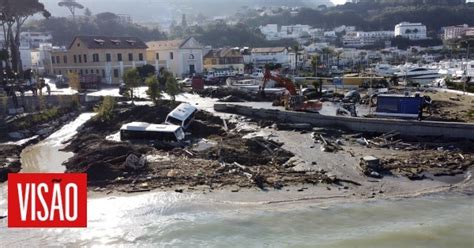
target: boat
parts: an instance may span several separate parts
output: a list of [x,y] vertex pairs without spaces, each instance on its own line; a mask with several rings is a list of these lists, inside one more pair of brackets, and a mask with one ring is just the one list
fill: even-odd
[[414,67],[408,66],[403,66],[400,71],[395,73],[396,76],[400,78],[405,80],[407,82],[411,81],[420,84],[426,84],[430,83],[440,77],[439,70],[435,69],[428,68],[415,66]]
[[396,67],[388,64],[377,64],[374,69],[374,73],[378,76],[383,77],[390,77],[394,75],[398,70]]

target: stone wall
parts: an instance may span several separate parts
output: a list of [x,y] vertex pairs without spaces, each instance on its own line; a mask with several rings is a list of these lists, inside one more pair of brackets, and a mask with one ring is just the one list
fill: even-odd
[[461,138],[474,139],[474,123],[462,123],[442,122],[407,120],[372,118],[359,118],[336,116],[327,116],[313,113],[273,110],[271,109],[257,109],[249,107],[231,104],[215,104],[213,108],[217,111],[242,115],[262,119],[268,119],[276,121],[295,123],[309,123],[315,126],[328,127],[338,127],[360,132],[383,132],[398,131],[401,135],[414,136],[437,136],[449,138]]

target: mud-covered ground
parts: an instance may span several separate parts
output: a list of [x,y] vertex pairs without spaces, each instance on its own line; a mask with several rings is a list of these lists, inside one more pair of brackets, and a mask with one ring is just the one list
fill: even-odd
[[198,187],[215,188],[238,187],[281,188],[285,186],[303,183],[309,183],[316,184],[320,183],[337,182],[337,178],[331,178],[321,172],[300,172],[292,170],[293,164],[287,163],[293,154],[281,148],[282,144],[266,139],[256,137],[248,139],[242,138],[247,132],[239,132],[233,123],[224,124],[224,120],[209,113],[201,111],[197,113],[194,121],[186,131],[189,144],[183,147],[172,147],[158,143],[121,142],[106,140],[107,136],[116,133],[122,124],[133,121],[141,121],[153,123],[162,123],[167,115],[177,103],[163,101],[154,106],[137,106],[123,105],[115,108],[112,120],[102,122],[94,118],[87,122],[83,126],[65,149],[76,154],[65,163],[68,172],[84,172],[88,174],[89,186],[98,187],[130,192],[143,191],[163,187],[179,190],[184,187],[189,190]]

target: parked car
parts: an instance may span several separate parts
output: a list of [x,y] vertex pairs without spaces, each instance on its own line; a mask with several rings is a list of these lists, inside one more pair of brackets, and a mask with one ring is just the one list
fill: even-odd
[[360,102],[361,98],[360,93],[356,90],[352,90],[350,91],[344,95],[343,102],[350,103],[356,103]]
[[69,82],[68,78],[62,75],[57,75],[55,79],[54,80],[54,81],[56,88],[68,88],[69,86]]
[[178,81],[179,82],[177,83],[183,87],[191,87],[192,85],[192,79],[190,78],[185,78],[185,79]]

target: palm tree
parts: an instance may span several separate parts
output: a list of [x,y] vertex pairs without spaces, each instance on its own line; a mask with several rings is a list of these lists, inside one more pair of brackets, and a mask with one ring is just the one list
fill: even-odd
[[311,64],[313,69],[313,73],[316,78],[317,76],[317,67],[319,60],[319,54],[316,54],[311,57]]

